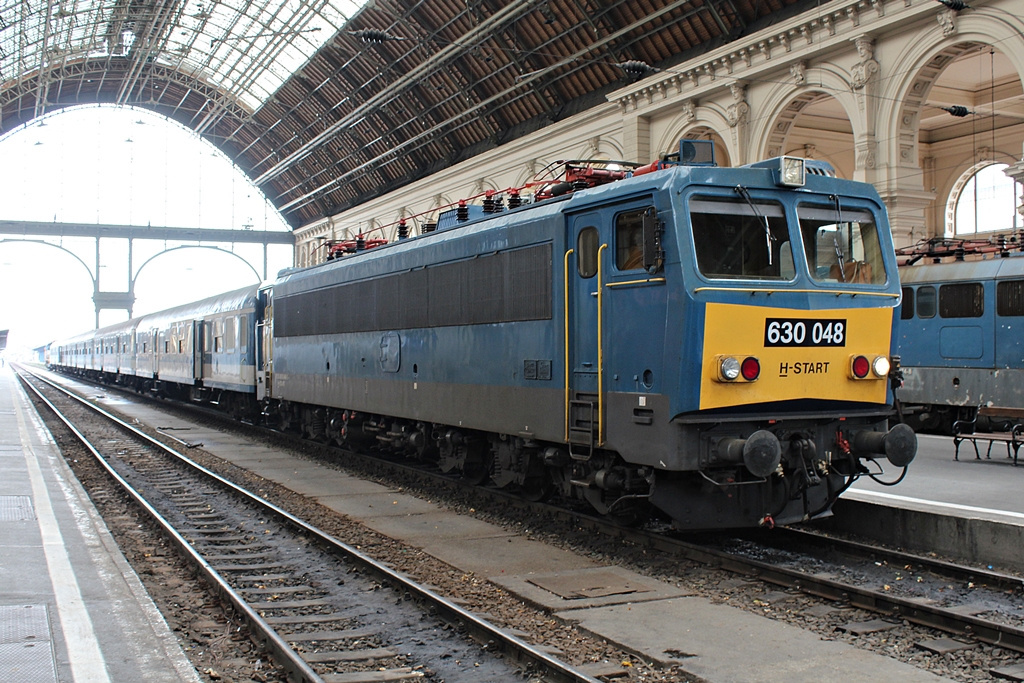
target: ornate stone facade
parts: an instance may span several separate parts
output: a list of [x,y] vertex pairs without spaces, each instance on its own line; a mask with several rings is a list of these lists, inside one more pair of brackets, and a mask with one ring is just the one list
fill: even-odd
[[[832,163],[840,176],[874,183],[888,207],[898,246],[945,232],[945,205],[958,178],[977,161],[977,131],[945,126],[940,136],[922,126],[937,115],[932,89],[946,67],[968,52],[993,46],[1010,63],[1018,78],[1005,86],[1019,111],[1007,111],[994,132],[984,132],[993,160],[1020,166],[1024,132],[1024,97],[1020,96],[1024,67],[1024,25],[1019,0],[972,1],[970,11],[956,12],[930,0],[840,0],[784,21],[673,68],[658,71],[609,95],[608,102],[354,209],[297,230],[296,265],[317,263],[324,239],[339,239],[380,226],[385,237],[393,240],[397,220],[482,191],[522,185],[555,159],[600,158],[647,161],[676,148],[682,136],[714,139],[719,164],[738,165],[781,154],[808,155]],[[974,127],[984,126],[984,102],[951,102],[975,109]],[[409,223],[415,233],[422,221],[414,218]]]

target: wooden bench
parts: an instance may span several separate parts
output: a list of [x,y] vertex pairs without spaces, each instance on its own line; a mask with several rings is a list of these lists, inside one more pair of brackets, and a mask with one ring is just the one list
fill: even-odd
[[983,444],[987,443],[986,458],[990,459],[992,446],[997,443],[1005,444],[1008,458],[1012,458],[1014,467],[1018,465],[1018,451],[1024,443],[1024,424],[1018,423],[1008,432],[976,433],[975,429],[977,418],[973,420],[957,420],[952,427],[955,450],[955,460],[959,460],[959,449],[962,442],[967,441],[973,446],[976,454],[976,459],[980,459],[979,442]]

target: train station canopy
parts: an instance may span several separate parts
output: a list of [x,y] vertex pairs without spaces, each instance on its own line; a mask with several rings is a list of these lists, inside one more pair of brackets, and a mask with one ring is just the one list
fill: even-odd
[[216,145],[257,183],[294,227],[340,211],[602,102],[604,94],[660,68],[666,68],[816,5],[807,0],[310,0],[0,0],[0,135],[66,106],[103,103],[144,107],[183,123]]

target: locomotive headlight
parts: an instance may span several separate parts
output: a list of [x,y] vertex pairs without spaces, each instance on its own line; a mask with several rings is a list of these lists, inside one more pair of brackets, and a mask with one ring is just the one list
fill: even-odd
[[755,381],[760,375],[760,364],[758,358],[750,357],[718,356],[716,360],[718,372],[717,382],[737,382],[742,383]]
[[740,363],[738,359],[731,357],[725,357],[720,360],[719,370],[721,378],[728,381],[734,381],[740,376]]
[[805,163],[804,159],[796,157],[789,157],[783,156],[780,160],[780,167],[779,184],[794,187],[802,187],[805,183]]
[[891,367],[888,358],[881,356],[877,356],[872,363],[872,370],[875,375],[880,378],[883,378],[887,376]]

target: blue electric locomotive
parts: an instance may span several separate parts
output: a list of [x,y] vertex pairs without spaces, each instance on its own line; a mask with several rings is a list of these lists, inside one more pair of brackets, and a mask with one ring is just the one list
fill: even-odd
[[1024,421],[1024,336],[1020,333],[1024,318],[1024,255],[1017,237],[986,240],[934,239],[897,252],[904,263],[899,272],[903,286],[899,348],[906,384],[898,391],[903,419],[916,429],[950,434],[955,421],[977,422],[979,428],[999,428]]
[[[904,468],[916,453],[916,437],[906,425],[886,426],[892,410],[894,315],[900,291],[886,211],[871,185],[836,179],[828,165],[786,157],[737,168],[717,168],[709,141],[683,141],[677,154],[645,167],[567,161],[563,180],[535,185],[535,201],[520,204],[522,188],[508,192],[508,208],[489,193],[483,207],[459,204],[418,236],[367,249],[363,236],[322,266],[286,271],[259,292],[251,333],[256,340],[253,405],[270,425],[350,447],[384,449],[436,463],[444,471],[518,490],[532,499],[554,494],[585,501],[602,513],[634,521],[656,507],[679,527],[692,530],[790,523],[823,515],[853,479],[889,463]],[[189,395],[202,396],[207,380],[195,377]]]
[[783,158],[731,170],[713,166],[709,141],[683,142],[678,156],[628,174],[568,163],[567,182],[541,190],[543,201],[475,217],[457,209],[448,228],[284,275],[267,291],[266,324],[272,328],[272,360],[257,372],[268,415],[280,425],[299,426],[311,437],[343,443],[374,443],[438,462],[442,469],[542,496],[554,487],[564,496],[582,498],[604,513],[633,518],[653,503],[683,528],[698,529],[792,522],[825,514],[836,497],[879,454],[904,467],[916,452],[916,438],[904,425],[888,431],[893,315],[900,293],[885,210],[872,186],[835,179],[824,165]]

